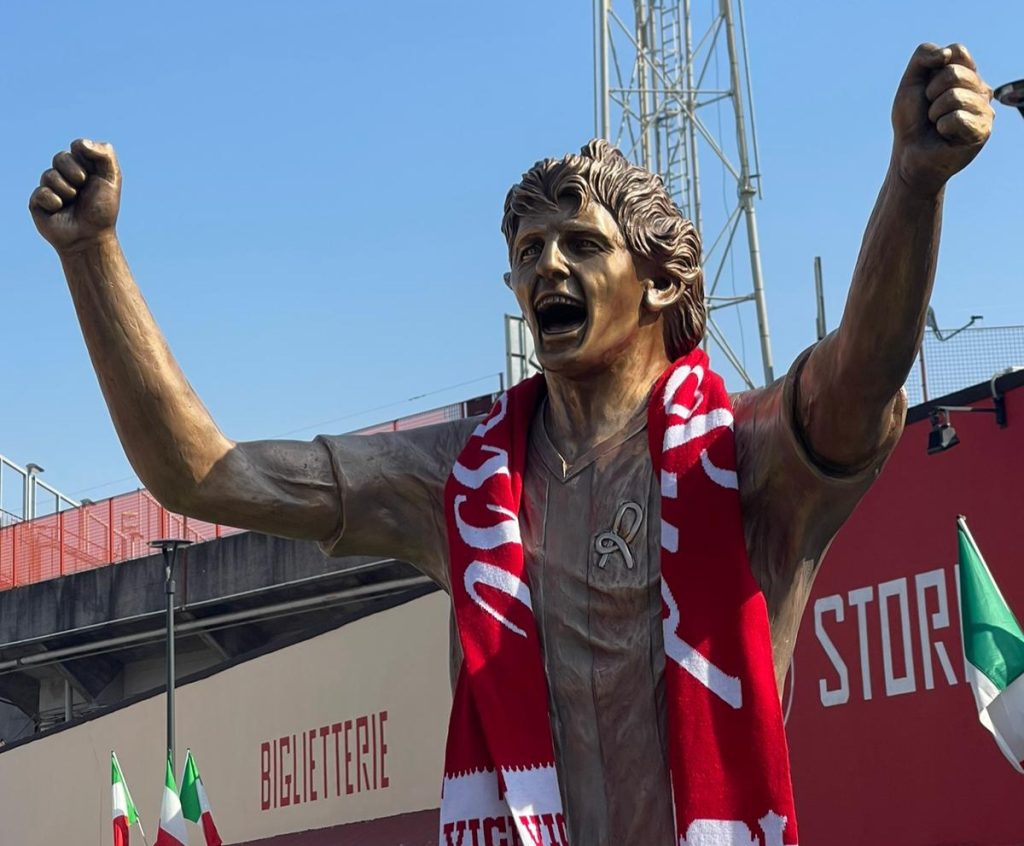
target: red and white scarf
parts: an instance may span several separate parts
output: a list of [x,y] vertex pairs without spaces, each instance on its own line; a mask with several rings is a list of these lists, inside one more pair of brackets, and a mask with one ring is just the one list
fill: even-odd
[[[661,565],[671,783],[679,846],[793,846],[797,837],[787,749],[774,672],[766,603],[750,571],[744,538],[737,479],[732,410],[722,380],[708,369],[707,355],[697,349],[671,366],[656,383],[647,414],[652,461],[661,481]],[[570,846],[561,800],[548,712],[548,694],[518,526],[529,429],[544,385],[539,376],[504,393],[461,452],[444,491],[450,554],[450,589],[464,657],[455,692],[447,742],[439,840],[440,846]]]

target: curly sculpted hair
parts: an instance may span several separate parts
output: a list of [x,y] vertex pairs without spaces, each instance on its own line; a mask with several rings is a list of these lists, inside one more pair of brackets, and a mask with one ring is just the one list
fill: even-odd
[[629,162],[620,151],[604,140],[591,140],[577,155],[570,154],[561,159],[545,159],[536,163],[507,194],[501,228],[510,249],[524,215],[557,209],[561,200],[571,200],[577,212],[596,201],[609,211],[621,230],[626,246],[635,258],[651,262],[661,276],[661,281],[680,283],[683,292],[676,308],[666,314],[664,328],[666,351],[672,360],[690,352],[704,337],[706,318],[700,237],[692,223],[684,218],[665,190],[661,178]]

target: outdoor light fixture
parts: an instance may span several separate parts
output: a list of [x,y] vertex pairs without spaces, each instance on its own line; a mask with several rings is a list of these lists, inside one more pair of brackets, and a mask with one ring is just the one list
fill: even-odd
[[971,327],[976,321],[984,319],[982,315],[971,315],[970,320],[962,326],[944,335],[938,325],[936,316],[933,308],[929,305],[926,315],[926,324],[933,332],[939,341],[944,342],[949,340],[961,332]]
[[1016,108],[1024,115],[1024,80],[1017,81],[1008,83],[996,88],[993,95],[996,100],[1005,105]]
[[939,408],[931,411],[929,416],[932,428],[929,432],[927,454],[932,455],[946,450],[959,444],[960,440],[954,428],[949,421],[949,409]]
[[1007,425],[1005,398],[997,391],[996,382],[1000,377],[1024,369],[1016,366],[994,374],[990,381],[990,390],[993,403],[991,407],[955,406],[936,406],[928,413],[931,424],[928,440],[927,453],[930,455],[945,451],[960,443],[960,439],[950,421],[952,412],[975,413],[993,413],[998,426],[1004,429]]

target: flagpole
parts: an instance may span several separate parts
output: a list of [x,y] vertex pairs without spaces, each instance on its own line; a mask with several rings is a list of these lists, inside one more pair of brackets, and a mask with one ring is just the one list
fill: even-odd
[[191,545],[192,541],[184,539],[160,539],[149,542],[150,547],[157,548],[162,551],[165,568],[165,591],[167,599],[166,610],[166,690],[167,698],[166,739],[171,771],[175,772],[175,717],[174,702],[175,680],[175,650],[174,615],[175,589],[174,570],[178,549]]
[[[131,824],[138,824],[145,846],[149,846],[142,825],[141,818],[137,813],[137,809],[135,805],[115,751],[111,749],[111,757],[112,763],[117,775],[118,782],[121,786],[123,794],[127,801],[126,809],[129,811],[129,829]],[[130,819],[133,812],[136,817],[134,823],[130,823]]]

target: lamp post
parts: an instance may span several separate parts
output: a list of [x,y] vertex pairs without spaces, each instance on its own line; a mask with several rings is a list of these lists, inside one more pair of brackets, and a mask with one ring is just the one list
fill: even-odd
[[149,547],[161,549],[165,569],[166,617],[166,678],[167,700],[166,735],[168,752],[173,772],[176,768],[174,759],[175,739],[174,729],[175,723],[174,701],[175,679],[174,607],[175,591],[174,568],[179,549],[191,545],[194,541],[170,538],[151,541]]
[[996,88],[993,94],[994,98],[1004,105],[1017,108],[1024,117],[1024,80],[1018,80],[1016,81],[1007,83]]
[[25,465],[26,474],[24,478],[24,494],[23,517],[27,521],[35,518],[36,504],[35,500],[36,484],[36,478],[39,474],[44,472],[44,468],[37,464],[31,462]]

